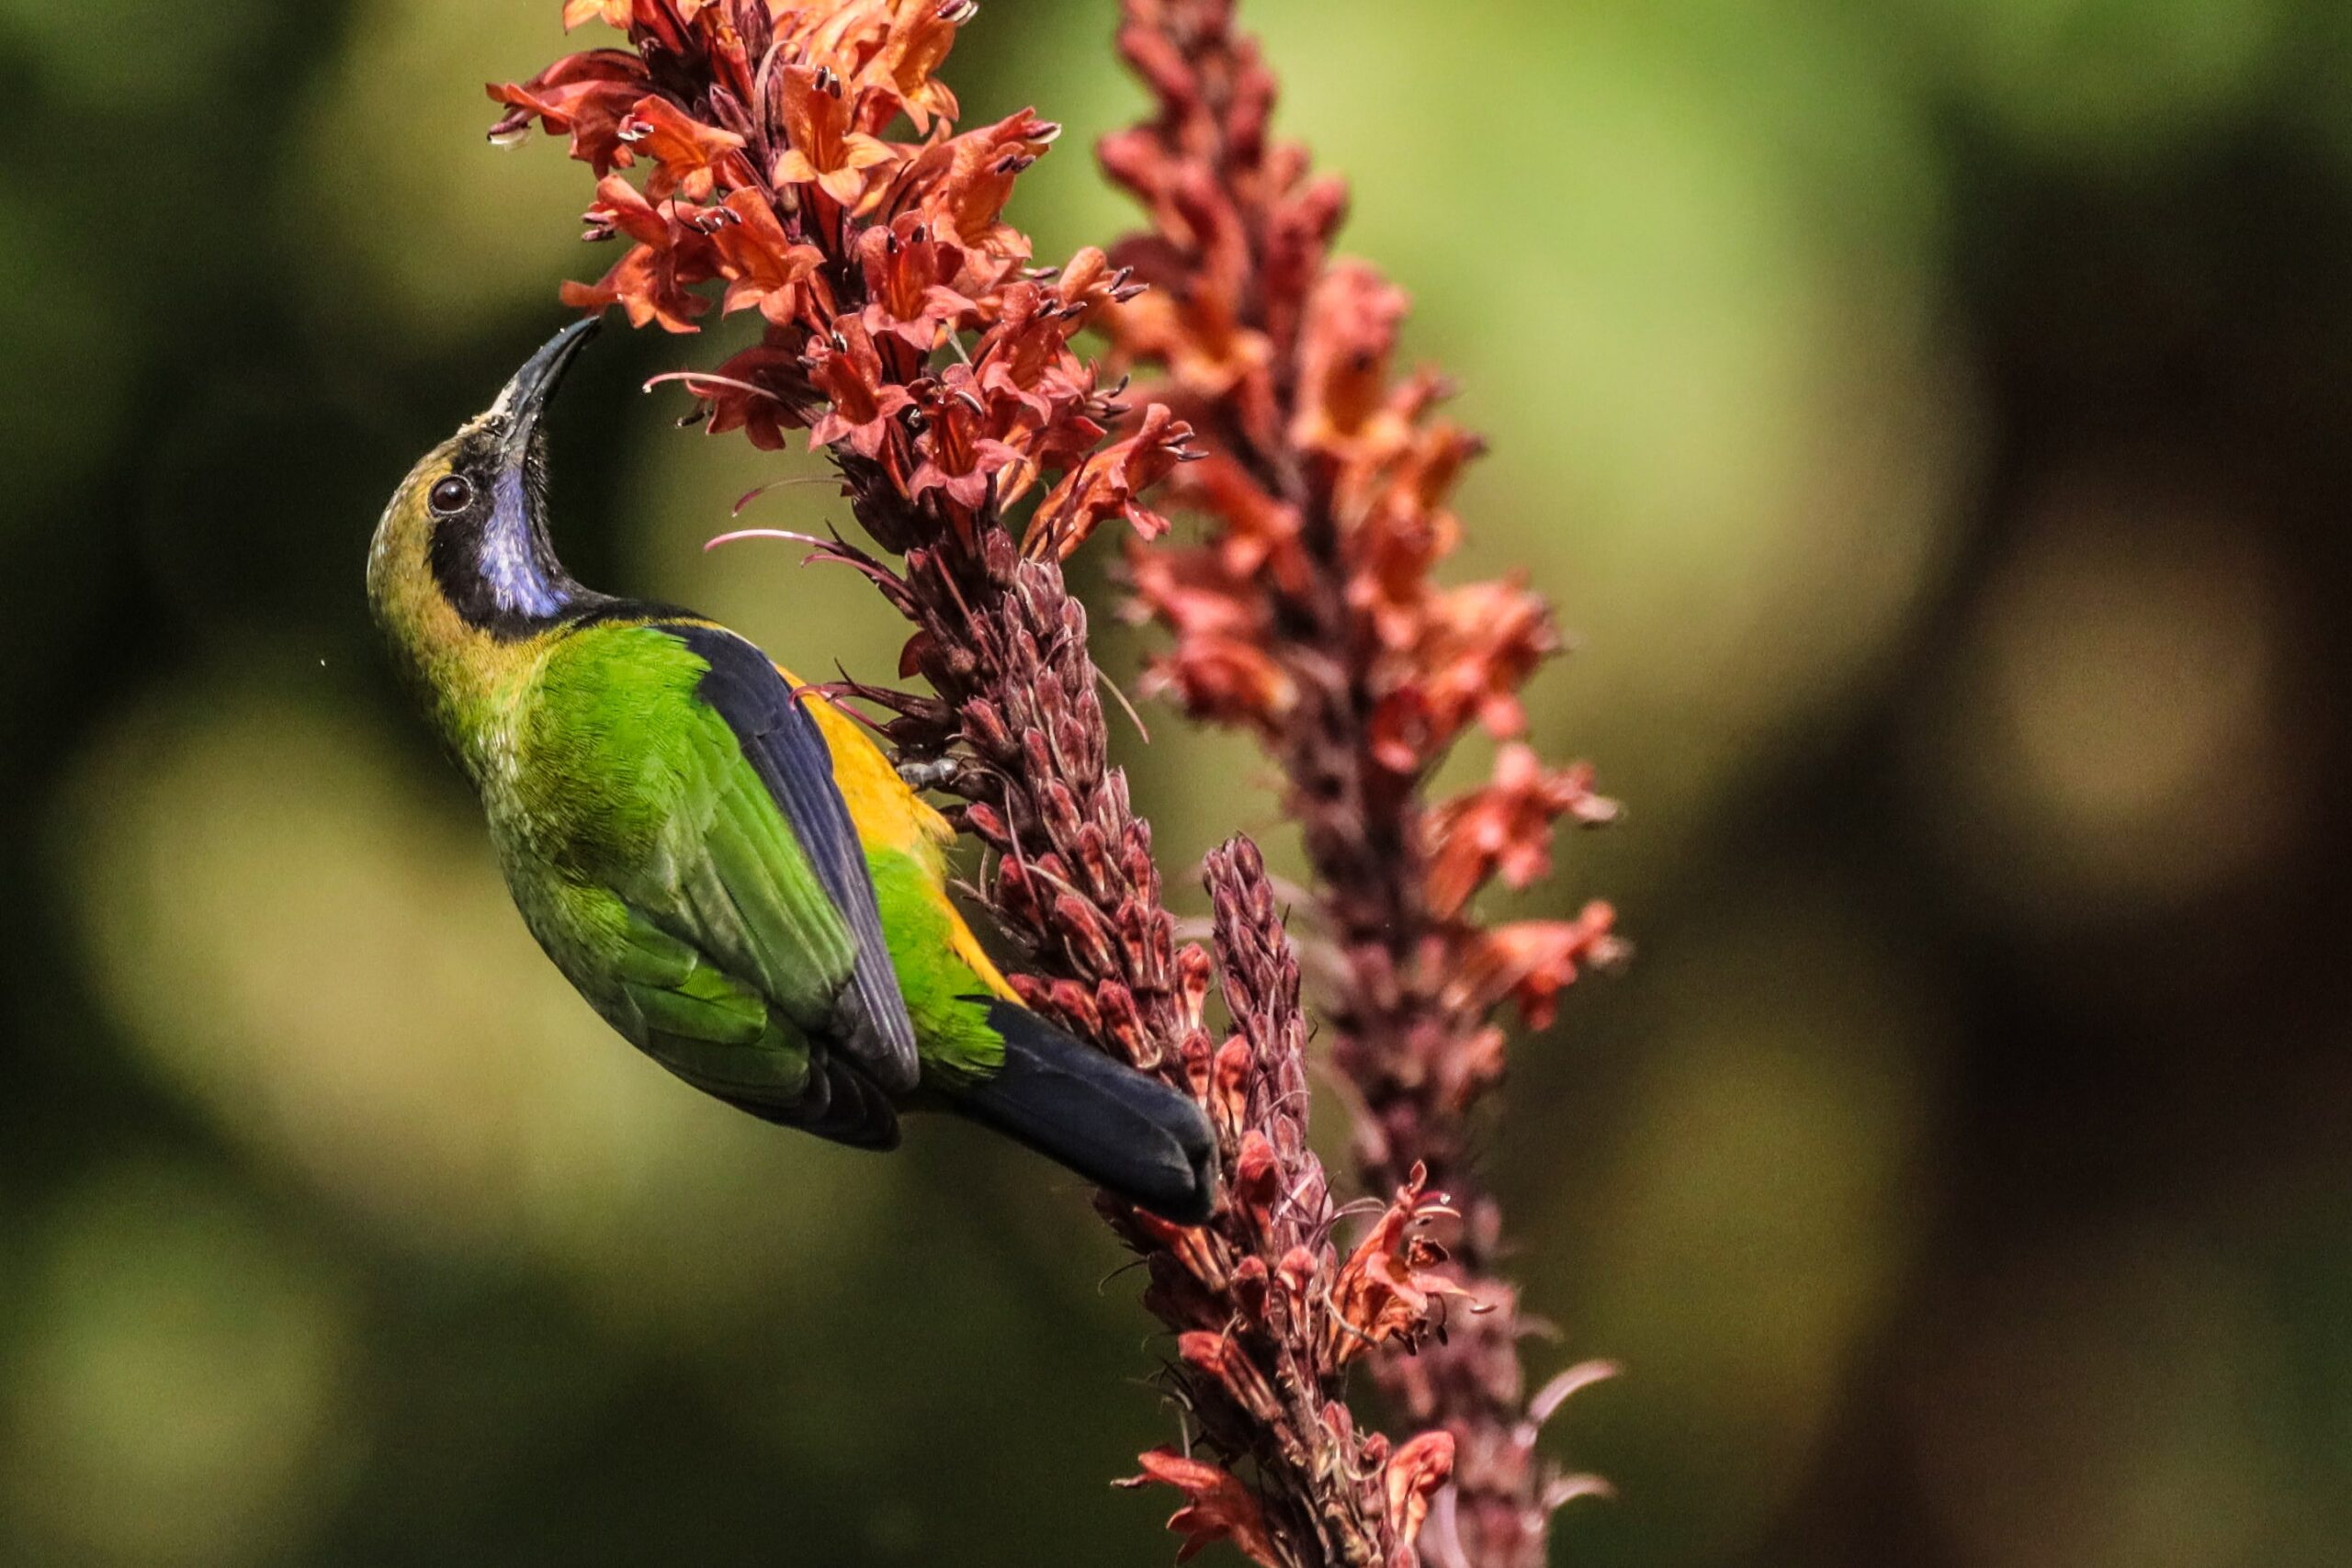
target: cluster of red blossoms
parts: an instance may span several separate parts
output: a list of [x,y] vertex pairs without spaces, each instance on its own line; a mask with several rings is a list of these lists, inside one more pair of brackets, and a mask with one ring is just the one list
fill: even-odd
[[[1123,407],[1069,341],[1085,327],[1108,328],[1131,355],[1153,311],[1197,310],[1190,291],[1148,294],[1131,269],[1088,249],[1059,268],[1033,267],[1029,240],[1002,217],[1014,179],[1049,146],[1057,129],[1028,112],[958,134],[955,96],[935,74],[973,6],[963,0],[571,0],[564,20],[621,28],[628,46],[573,53],[529,81],[490,88],[509,111],[491,131],[503,143],[542,125],[598,176],[588,234],[626,246],[600,281],[565,288],[571,304],[684,333],[710,311],[756,316],[759,340],[717,367],[677,374],[709,425],[775,449],[797,429],[834,461],[859,522],[902,570],[840,546],[916,626],[900,673],[922,673],[935,694],[870,693],[901,716],[887,728],[917,754],[961,759],[966,825],[1002,858],[984,891],[1038,972],[1015,977],[1027,998],[1200,1097],[1217,1128],[1227,1201],[1208,1225],[1186,1231],[1115,1206],[1112,1218],[1150,1266],[1147,1301],[1172,1329],[1203,1458],[1147,1454],[1144,1472],[1189,1495],[1174,1522],[1191,1549],[1225,1536],[1272,1568],[1344,1562],[1411,1568],[1421,1525],[1453,1472],[1454,1435],[1430,1430],[1400,1444],[1354,1426],[1344,1399],[1350,1367],[1429,1348],[1461,1289],[1429,1231],[1453,1215],[1424,1173],[1399,1169],[1386,1213],[1343,1258],[1323,1171],[1305,1139],[1304,1014],[1276,902],[1246,840],[1213,862],[1219,955],[1175,944],[1148,842],[1108,754],[1082,610],[1063,592],[1057,562],[1107,521],[1151,539],[1168,526],[1143,497],[1183,464],[1219,484],[1230,472],[1168,406]],[[1511,703],[1491,611],[1465,600],[1432,615],[1404,570],[1393,583],[1414,645],[1452,671],[1380,718],[1390,756]],[[1363,439],[1335,365],[1320,414],[1340,443]],[[1214,967],[1235,1027],[1216,1043],[1202,1021]],[[1314,341],[1342,344],[1347,300],[1332,298]],[[1310,558],[1262,556],[1279,572],[1322,571]],[[1300,231],[1315,261],[1327,221]]]
[[[1542,1029],[1581,969],[1621,955],[1611,907],[1596,900],[1571,918],[1485,924],[1470,909],[1476,893],[1494,879],[1522,888],[1549,872],[1555,826],[1612,819],[1586,767],[1549,768],[1524,743],[1521,689],[1561,644],[1547,605],[1516,578],[1448,584],[1438,574],[1463,536],[1449,497],[1480,442],[1438,412],[1448,388],[1434,373],[1391,369],[1407,299],[1370,265],[1329,254],[1346,200],[1340,182],[1313,173],[1304,149],[1269,136],[1276,84],[1225,0],[1124,0],[1120,50],[1151,93],[1152,118],[1102,142],[1103,168],[1144,207],[1149,228],[1113,247],[1111,259],[1148,288],[1102,311],[1114,365],[1154,377],[1147,390],[1193,429],[1203,459],[1171,474],[1161,503],[1204,525],[1197,546],[1130,548],[1135,613],[1171,634],[1153,677],[1195,716],[1251,730],[1281,771],[1312,870],[1314,908],[1343,976],[1328,999],[1333,1065],[1356,1091],[1358,1163],[1373,1191],[1426,1177],[1453,1194],[1453,1263],[1430,1269],[1483,1310],[1457,1316],[1446,1341],[1372,1367],[1400,1415],[1455,1437],[1453,1481],[1436,1525],[1441,1556],[1478,1568],[1541,1568],[1552,1508],[1597,1483],[1556,1472],[1534,1450],[1535,1432],[1557,1400],[1526,1392],[1515,1292],[1497,1274],[1501,1218],[1469,1162],[1476,1113],[1504,1072],[1503,1003]],[[1449,801],[1426,800],[1426,781],[1474,727],[1501,741],[1489,782]],[[1555,1391],[1591,1381],[1589,1365],[1554,1379]]]
[[[789,429],[880,468],[885,482],[967,531],[1012,507],[1050,478],[1023,535],[1029,551],[1064,557],[1105,521],[1120,518],[1148,536],[1166,526],[1138,498],[1188,454],[1189,430],[1161,410],[1148,411],[1115,443],[1104,437],[1125,411],[1099,389],[1094,367],[1070,351],[1070,339],[1137,287],[1089,249],[1057,270],[1031,267],[1031,242],[1001,217],[1016,176],[1043,154],[1060,129],[1028,111],[955,135],[956,96],[935,75],[973,0],[862,0],[799,5],[760,0],[571,0],[566,26],[599,19],[626,30],[629,45],[570,54],[530,81],[489,89],[510,110],[490,134],[504,142],[537,121],[600,177],[587,234],[628,244],[598,283],[565,287],[565,302],[585,310],[622,309],[633,324],[687,333],[715,303],[720,315],[757,312],[761,339],[715,368],[681,377],[718,431],[742,428],[763,448],[780,448]],[[643,167],[641,189],[619,172]]]
[[[1145,204],[1155,228],[1117,246],[1114,257],[1148,288],[1102,315],[1118,365],[1158,367],[1165,380],[1150,389],[1201,433],[1203,460],[1171,476],[1165,502],[1212,524],[1204,545],[1130,553],[1136,609],[1174,634],[1153,675],[1197,717],[1253,728],[1280,753],[1339,739],[1380,801],[1401,800],[1473,725],[1507,739],[1525,729],[1520,688],[1562,646],[1547,604],[1514,578],[1442,585],[1436,571],[1463,536],[1448,497],[1481,441],[1433,412],[1450,387],[1428,369],[1394,378],[1390,367],[1408,300],[1370,265],[1326,254],[1346,204],[1339,181],[1310,176],[1303,148],[1264,139],[1273,85],[1248,42],[1228,31],[1229,0],[1131,3],[1122,47],[1159,98],[1160,118],[1104,140],[1104,168]],[[1427,912],[1451,919],[1491,875],[1522,888],[1547,874],[1554,822],[1606,823],[1617,808],[1594,792],[1589,766],[1549,772],[1524,745],[1501,749],[1491,784],[1420,817]],[[1501,977],[1531,1024],[1541,1028],[1580,962],[1613,956],[1605,906],[1568,921],[1500,931],[1447,953],[1446,968]],[[1337,695],[1345,715],[1301,712]],[[1295,758],[1297,783],[1313,781],[1315,762]]]

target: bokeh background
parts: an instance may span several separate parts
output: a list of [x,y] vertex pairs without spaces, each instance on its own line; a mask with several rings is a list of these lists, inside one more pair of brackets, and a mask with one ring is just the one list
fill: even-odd
[[[1555,1450],[1622,1491],[1563,1518],[1560,1563],[2120,1568],[2341,1563],[2352,1528],[2352,804],[2343,682],[2352,663],[2352,11],[2336,0],[1599,0],[1251,1],[1289,89],[1283,124],[1357,184],[1348,245],[1388,265],[1417,297],[1412,349],[1450,365],[1495,452],[1468,486],[1472,567],[1525,566],[1583,641],[1536,689],[1536,739],[1598,762],[1629,820],[1572,842],[1536,909],[1612,897],[1642,957],[1526,1042],[1490,1157],[1519,1227],[1541,1371],[1601,1354],[1631,1369],[1555,1422]],[[0,0],[0,74],[18,132],[0,205],[0,1562],[99,1568],[1159,1563],[1170,1499],[1102,1485],[1169,1427],[1140,1379],[1160,1348],[1072,1183],[957,1126],[926,1126],[889,1162],[780,1134],[683,1090],[611,1040],[539,958],[507,907],[468,798],[392,694],[363,615],[360,560],[382,497],[556,322],[555,284],[604,265],[574,239],[587,179],[553,144],[491,150],[481,81],[528,74],[560,48],[554,0]],[[590,581],[698,604],[810,671],[888,671],[896,632],[872,596],[770,546],[701,554],[737,494],[796,467],[671,427],[679,406],[635,384],[712,346],[606,336],[560,409],[560,542]],[[949,75],[979,115],[1035,102],[1071,129],[1015,205],[1052,256],[1125,227],[1085,150],[1139,101],[1110,62],[1110,0],[999,0],[970,27]],[[1160,714],[1128,755],[1175,875],[1230,829],[1283,832],[1250,755]],[[841,513],[821,485],[775,491],[752,520],[808,526]]]

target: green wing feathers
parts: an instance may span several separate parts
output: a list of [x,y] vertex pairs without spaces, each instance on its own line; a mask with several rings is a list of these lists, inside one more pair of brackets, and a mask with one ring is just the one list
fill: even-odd
[[579,630],[549,654],[517,760],[524,835],[567,894],[562,919],[593,949],[564,967],[617,1026],[678,1076],[756,1112],[858,1143],[889,1142],[896,1128],[886,1097],[855,1085],[848,1064],[831,1061],[859,950],[855,936],[725,717],[696,695],[707,664],[663,629],[640,624]]
[[880,907],[890,955],[914,1025],[927,1077],[970,1082],[994,1074],[1004,1062],[1004,1041],[989,1018],[989,987],[957,954],[952,939],[955,912],[945,900],[937,872],[903,850],[872,849],[866,859]]
[[521,775],[557,866],[610,890],[651,924],[705,953],[726,971],[752,981],[798,1022],[821,1024],[854,961],[852,936],[722,718],[694,695],[705,666],[681,643],[651,626],[594,628],[570,637],[548,660]]

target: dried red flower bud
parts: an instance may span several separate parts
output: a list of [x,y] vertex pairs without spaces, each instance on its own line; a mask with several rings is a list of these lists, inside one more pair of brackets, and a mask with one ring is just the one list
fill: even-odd
[[1302,1303],[1308,1300],[1316,1279],[1321,1271],[1321,1263],[1315,1252],[1303,1246],[1295,1247],[1285,1253],[1278,1267],[1277,1276],[1284,1291],[1294,1303]]
[[1158,1066],[1159,1055],[1156,1041],[1146,1027],[1131,989],[1116,981],[1106,978],[1098,984],[1095,997],[1099,1032],[1130,1063],[1148,1071]]
[[[965,822],[967,828],[993,848],[1009,849],[1012,843],[1012,837],[1000,813],[993,807],[975,801],[965,808]],[[1016,867],[1009,866],[1004,869],[1007,874],[1015,873]],[[1001,874],[1000,888],[1003,885]]]
[[1281,1168],[1273,1146],[1261,1131],[1253,1127],[1243,1131],[1235,1162],[1232,1193],[1234,1202],[1247,1213],[1261,1233],[1267,1230],[1274,1206],[1281,1197]]
[[1253,1060],[1249,1042],[1238,1034],[1227,1039],[1217,1051],[1215,1062],[1215,1098],[1212,1105],[1228,1125],[1238,1130],[1245,1123],[1248,1109],[1247,1099]]
[[1204,1011],[1206,1001],[1214,982],[1214,964],[1206,950],[1197,945],[1188,945],[1178,953],[1175,962],[1178,993],[1188,1018],[1197,1024]]
[[1053,901],[1054,917],[1066,946],[1089,974],[1101,975],[1117,972],[1118,955],[1112,941],[1111,932],[1091,904],[1075,896],[1065,892]]
[[1042,782],[1040,793],[1047,830],[1057,842],[1069,845],[1076,840],[1080,825],[1078,804],[1075,795],[1059,778],[1046,778]]
[[961,710],[963,734],[975,750],[989,760],[1002,762],[1013,756],[1017,749],[999,710],[994,705],[982,699],[966,705]]
[[1194,1099],[1207,1105],[1214,1090],[1215,1048],[1205,1031],[1194,1028],[1187,1032],[1180,1046],[1179,1054],[1187,1084]]
[[[1233,1272],[1231,1283],[1233,1292],[1245,1317],[1259,1320],[1266,1319],[1270,1311],[1272,1273],[1262,1257],[1253,1255],[1244,1258]],[[1272,1325],[1275,1332],[1281,1332],[1280,1325]]]
[[1101,1021],[1092,991],[1079,981],[1060,977],[1052,982],[1049,991],[1051,1010],[1061,1016],[1077,1032],[1086,1035],[1099,1034]]

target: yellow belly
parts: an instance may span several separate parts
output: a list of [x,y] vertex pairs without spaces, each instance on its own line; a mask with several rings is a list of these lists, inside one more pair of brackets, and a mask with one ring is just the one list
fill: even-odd
[[820,694],[811,691],[786,669],[776,667],[796,689],[824,737],[831,755],[834,779],[863,844],[870,850],[894,850],[911,855],[926,871],[932,895],[947,916],[951,947],[993,992],[1010,1000],[1019,998],[989,957],[945,891],[945,850],[955,834],[947,821],[906,784],[864,728]]

